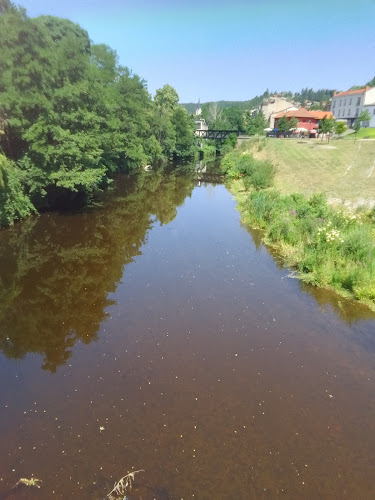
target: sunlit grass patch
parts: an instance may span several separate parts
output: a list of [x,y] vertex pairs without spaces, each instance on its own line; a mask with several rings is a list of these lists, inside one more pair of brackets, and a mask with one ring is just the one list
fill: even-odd
[[355,141],[332,140],[329,145],[325,140],[322,144],[320,140],[278,139],[267,138],[261,151],[258,151],[257,142],[253,141],[241,145],[241,151],[246,152],[251,152],[256,158],[269,161],[276,167],[275,187],[284,194],[298,192],[308,196],[314,193],[324,192],[330,202],[370,205],[371,201],[375,202],[375,170],[371,170],[374,165],[375,157],[375,141]]

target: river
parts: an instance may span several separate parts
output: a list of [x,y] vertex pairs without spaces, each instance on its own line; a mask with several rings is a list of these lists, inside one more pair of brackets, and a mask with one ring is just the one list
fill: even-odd
[[[223,185],[196,183],[192,176],[147,174],[135,179],[119,178],[111,190],[103,194],[96,206],[84,213],[50,213],[26,220],[0,233],[0,499],[104,499],[116,481],[131,470],[145,470],[136,475],[131,499],[173,499],[373,499],[375,495],[375,316],[369,310],[326,291],[303,285],[262,246],[259,234],[242,226],[233,199]],[[20,477],[42,479],[41,488],[13,487]]]

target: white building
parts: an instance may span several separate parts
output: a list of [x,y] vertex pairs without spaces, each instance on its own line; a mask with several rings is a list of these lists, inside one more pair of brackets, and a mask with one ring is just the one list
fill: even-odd
[[375,128],[375,99],[374,102],[371,104],[366,104],[363,109],[368,111],[368,112],[370,116],[370,121],[365,124],[364,125],[368,127]]
[[264,99],[261,104],[260,110],[263,114],[270,127],[273,128],[274,126],[274,120],[273,116],[281,111],[285,111],[285,112],[298,109],[294,104],[286,99],[282,96],[278,95],[273,95],[268,98]]
[[352,127],[356,118],[363,110],[367,109],[367,106],[375,103],[375,87],[371,88],[367,86],[360,89],[350,90],[333,94],[331,106],[331,111],[335,119],[339,121],[345,121],[348,127]]

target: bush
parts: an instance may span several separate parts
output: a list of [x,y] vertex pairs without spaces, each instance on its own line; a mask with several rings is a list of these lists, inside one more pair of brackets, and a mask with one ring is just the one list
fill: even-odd
[[15,221],[25,217],[36,211],[30,200],[23,190],[23,177],[22,173],[15,164],[0,156],[0,227],[9,226]]
[[249,189],[252,185],[257,190],[266,188],[272,186],[276,170],[270,162],[257,160],[250,153],[242,153],[236,150],[226,154],[221,163],[221,169],[229,178],[234,179],[244,178],[245,189]]

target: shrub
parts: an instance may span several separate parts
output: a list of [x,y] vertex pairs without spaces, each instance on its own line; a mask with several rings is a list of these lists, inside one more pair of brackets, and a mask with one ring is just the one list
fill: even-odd
[[34,207],[28,197],[25,193],[23,187],[23,177],[22,173],[15,164],[11,162],[0,155],[0,227],[12,225],[15,220],[21,219],[35,212],[36,212]]
[[315,195],[308,199],[299,194],[283,196],[275,191],[265,191],[259,190],[250,194],[244,204],[248,221],[254,223],[265,230],[265,241],[274,244],[278,244],[285,258],[294,263],[306,281],[316,285],[332,287],[350,292],[356,298],[375,302],[375,288],[374,284],[375,272],[375,233],[373,223],[367,219],[343,212],[337,212],[329,207],[323,195]]
[[236,150],[226,154],[221,163],[221,169],[229,178],[234,179],[244,178],[245,188],[248,189],[252,186],[257,190],[267,188],[273,185],[275,173],[275,167],[270,162],[257,160],[250,153],[242,153]]
[[256,161],[251,177],[253,186],[258,190],[263,189],[270,187],[273,183],[276,170],[274,166],[270,162],[266,161]]

